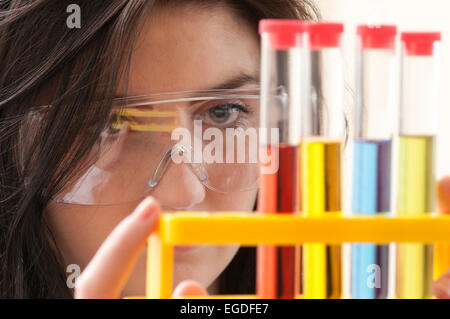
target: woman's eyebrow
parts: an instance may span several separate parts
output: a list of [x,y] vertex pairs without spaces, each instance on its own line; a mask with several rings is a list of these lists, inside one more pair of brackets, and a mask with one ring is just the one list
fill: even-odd
[[[233,89],[236,89],[243,86],[247,84],[259,84],[259,74],[257,75],[253,75],[242,73],[227,80],[215,86],[205,89],[208,90]],[[129,97],[131,97],[123,94],[116,94],[113,99],[120,99]]]
[[207,89],[210,90],[231,89],[235,89],[243,86],[247,84],[258,84],[259,82],[259,75],[241,74],[238,75],[233,77],[215,86]]
[[[205,89],[207,90],[211,90],[232,89],[237,89],[244,86],[244,85],[251,84],[259,84],[259,75],[253,75],[242,73],[229,79],[215,86]],[[189,102],[189,104],[190,108],[191,107],[196,104],[201,103],[201,101],[193,101]]]

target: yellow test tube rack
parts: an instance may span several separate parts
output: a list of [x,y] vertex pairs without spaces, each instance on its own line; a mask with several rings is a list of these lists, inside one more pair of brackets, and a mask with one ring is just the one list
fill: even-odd
[[[229,212],[207,213],[178,212],[161,214],[157,230],[149,237],[148,246],[146,290],[146,298],[171,298],[172,294],[173,260],[173,251],[175,245],[204,244],[224,245],[229,244],[240,244],[244,246],[255,246],[259,244],[274,245],[295,245],[311,242],[318,242],[326,244],[340,244],[350,242],[369,242],[377,244],[384,244],[394,242],[411,242],[447,245],[450,241],[450,216],[442,215],[425,215],[414,217],[367,216],[345,217],[340,214],[327,213],[322,217],[303,217],[298,215],[278,214],[264,214]],[[228,296],[228,298],[256,298],[256,295],[237,296]],[[209,296],[205,298],[220,298],[223,296]]]

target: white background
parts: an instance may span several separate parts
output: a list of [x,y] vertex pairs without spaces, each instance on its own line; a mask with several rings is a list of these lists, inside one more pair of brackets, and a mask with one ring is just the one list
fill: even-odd
[[[437,154],[437,176],[450,175],[450,128],[450,10],[450,0],[315,0],[320,9],[323,19],[328,21],[345,23],[344,49],[347,71],[347,81],[351,88],[354,88],[354,69],[355,63],[354,58],[356,50],[355,38],[356,24],[396,24],[400,31],[442,31],[442,42],[440,62],[441,67],[440,74],[440,121]],[[353,109],[353,100],[349,89],[346,104],[348,110]]]

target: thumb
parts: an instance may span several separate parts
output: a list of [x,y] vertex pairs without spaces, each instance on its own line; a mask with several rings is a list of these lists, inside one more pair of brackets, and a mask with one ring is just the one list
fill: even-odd
[[437,191],[438,203],[439,209],[442,214],[450,214],[450,176],[447,176],[443,178],[438,182]]
[[450,268],[447,272],[432,284],[432,292],[434,296],[440,299],[450,299]]
[[[439,181],[437,188],[437,193],[439,210],[441,214],[450,214],[450,176],[446,176]],[[432,284],[432,292],[434,296],[440,299],[450,299],[450,269]]]
[[178,284],[173,293],[173,298],[181,298],[193,296],[207,296],[208,294],[206,290],[202,285],[195,281],[191,280],[185,280]]

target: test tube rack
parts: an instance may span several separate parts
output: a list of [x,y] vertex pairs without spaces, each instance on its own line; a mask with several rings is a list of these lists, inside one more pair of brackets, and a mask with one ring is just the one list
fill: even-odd
[[[268,214],[229,212],[199,213],[188,212],[162,213],[159,221],[157,230],[149,237],[148,242],[146,292],[146,296],[137,298],[159,299],[157,298],[170,299],[172,295],[174,246],[178,245],[201,244],[221,245],[238,244],[245,246],[256,246],[260,244],[273,245],[297,245],[314,242],[329,244],[340,244],[352,242],[368,242],[378,244],[385,244],[395,242],[410,242],[436,244],[450,243],[450,215],[426,214],[415,217],[367,216],[350,217],[337,213],[328,213],[321,217],[304,217],[292,214]],[[208,296],[204,298],[257,298],[257,295],[229,295],[227,296]]]

